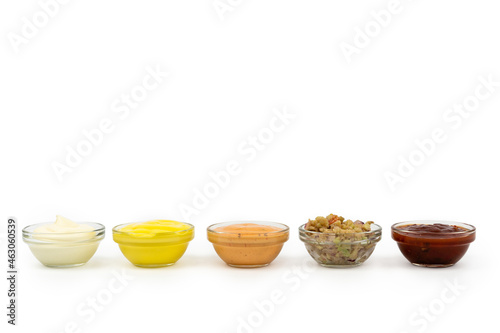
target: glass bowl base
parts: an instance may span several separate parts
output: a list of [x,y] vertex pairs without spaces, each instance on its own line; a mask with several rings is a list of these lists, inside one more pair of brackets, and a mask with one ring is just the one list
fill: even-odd
[[347,265],[330,264],[326,264],[320,263],[318,264],[324,267],[331,268],[348,268],[357,267],[361,265],[362,263],[351,264]]
[[269,265],[269,263],[265,263],[267,264],[248,265],[241,265],[231,264],[227,264],[228,266],[238,268],[254,268],[265,267]]
[[134,264],[135,266],[143,268],[158,268],[171,266],[175,264],[176,263],[168,263],[164,264]]
[[67,264],[43,264],[47,267],[54,268],[66,268],[77,267],[82,266],[86,264],[86,261],[85,263]]
[[415,266],[421,267],[436,268],[443,268],[452,266],[455,264],[428,264],[412,263]]

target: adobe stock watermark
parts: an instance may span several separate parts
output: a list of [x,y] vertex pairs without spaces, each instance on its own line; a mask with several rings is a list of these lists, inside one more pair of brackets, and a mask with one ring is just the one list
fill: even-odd
[[446,280],[444,282],[445,286],[441,291],[438,296],[434,298],[426,304],[421,306],[408,317],[408,324],[413,328],[409,331],[407,330],[399,332],[401,333],[409,333],[411,332],[424,333],[432,323],[436,321],[447,309],[452,303],[456,302],[457,298],[467,289],[466,286],[460,284],[456,278],[453,282]]
[[462,99],[460,103],[455,103],[444,111],[442,118],[445,126],[438,126],[431,130],[430,136],[421,139],[415,140],[415,146],[406,156],[398,155],[398,164],[395,171],[388,171],[384,172],[384,177],[390,189],[394,192],[398,184],[404,183],[408,178],[413,175],[418,167],[423,165],[429,157],[430,157],[436,152],[438,145],[447,141],[449,137],[449,132],[458,130],[463,124],[464,120],[468,119],[473,113],[478,110],[481,102],[487,100],[495,93],[500,85],[500,81],[494,81],[492,73],[487,76],[478,76],[479,83],[471,94]]
[[201,211],[209,206],[210,200],[214,199],[220,194],[222,190],[228,187],[233,177],[239,175],[243,170],[245,164],[253,162],[261,151],[265,150],[268,145],[272,143],[279,134],[285,130],[288,125],[295,119],[296,115],[285,106],[281,108],[276,108],[272,110],[272,117],[270,118],[267,126],[261,129],[253,135],[249,136],[238,144],[236,152],[239,158],[232,159],[227,162],[222,170],[208,172],[209,181],[199,188],[194,188],[192,198],[188,204],[182,202],[178,206],[179,210],[185,221],[189,222],[193,215],[199,215]]
[[65,175],[73,172],[75,168],[82,164],[84,158],[92,154],[95,148],[101,145],[104,141],[105,137],[114,131],[118,123],[128,118],[133,110],[137,109],[146,98],[163,83],[169,72],[163,72],[158,64],[156,67],[146,66],[145,71],[146,73],[141,82],[133,86],[127,93],[123,93],[110,104],[110,110],[118,119],[113,120],[111,117],[104,117],[92,128],[82,130],[81,138],[74,146],[66,145],[65,149],[66,151],[65,158],[60,161],[52,161],[51,166],[58,180],[62,182]]
[[[387,4],[385,9],[377,10],[379,11],[373,10],[370,13],[370,19],[364,23],[363,27],[357,26],[354,27],[354,34],[351,42],[340,41],[339,46],[348,64],[352,62],[352,57],[359,54],[370,45],[374,38],[378,37],[384,29],[385,29],[393,22],[393,18],[403,12],[405,7],[400,0],[390,0]],[[407,2],[413,0],[406,0]]]
[[212,2],[212,6],[217,14],[220,20],[223,21],[226,19],[227,14],[232,12],[240,6],[244,1],[245,0],[215,0]]
[[39,35],[40,31],[46,27],[50,22],[53,19],[59,15],[61,8],[72,0],[39,0],[38,3],[39,8],[36,10],[28,17],[24,16],[20,18],[21,24],[18,32],[8,32],[7,37],[15,53],[19,53],[21,46],[27,44],[37,36]]
[[310,258],[305,258],[300,266],[296,265],[289,269],[282,275],[281,280],[283,284],[283,288],[278,288],[274,289],[269,293],[268,297],[262,300],[253,302],[254,309],[246,315],[237,317],[238,323],[236,329],[236,333],[252,333],[264,324],[266,320],[272,316],[278,307],[286,302],[289,295],[299,290],[303,282],[309,278],[310,274],[314,272],[318,266],[315,261]]
[[120,272],[114,271],[112,273],[113,277],[109,279],[107,283],[104,287],[93,294],[87,297],[76,306],[75,311],[76,316],[71,320],[67,321],[62,329],[58,329],[56,333],[80,333],[84,332],[84,327],[92,323],[113,301],[117,295],[122,293],[135,278],[132,276],[126,274],[125,269]]

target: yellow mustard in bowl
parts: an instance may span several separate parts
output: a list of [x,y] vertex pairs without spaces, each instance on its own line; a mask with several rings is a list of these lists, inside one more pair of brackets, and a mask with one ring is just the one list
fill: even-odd
[[154,220],[145,222],[121,224],[113,228],[113,239],[118,244],[121,251],[126,258],[133,264],[140,267],[162,267],[172,265],[180,259],[186,251],[188,244],[194,237],[194,226],[188,223],[180,222],[169,220]]

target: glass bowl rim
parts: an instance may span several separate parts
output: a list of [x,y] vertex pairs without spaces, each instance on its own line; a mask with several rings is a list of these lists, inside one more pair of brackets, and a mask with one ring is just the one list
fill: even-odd
[[[42,222],[26,226],[22,230],[22,237],[23,241],[29,245],[31,244],[35,245],[48,245],[55,244],[63,246],[64,245],[68,245],[83,244],[91,242],[99,242],[105,238],[105,225],[95,222],[76,222],[76,223],[88,225],[95,227],[93,230],[73,232],[65,232],[50,233],[46,232],[42,233],[33,233],[32,231],[28,231],[27,229],[49,224],[53,224],[55,222]],[[50,236],[67,236],[84,235],[91,233],[95,233],[92,238],[77,240],[64,240],[50,239]],[[49,239],[38,239],[33,236],[45,236]]]
[[[190,223],[171,220],[163,220],[165,221],[169,221],[176,222],[184,224],[188,226],[188,228],[180,230],[172,231],[163,231],[155,234],[161,236],[166,235],[173,235],[178,234],[185,233],[188,231],[194,231],[195,226],[194,225]],[[128,235],[135,234],[132,232],[124,232],[119,230],[119,229],[131,224],[137,224],[149,222],[155,220],[147,220],[149,221],[137,222],[130,222],[119,224],[112,228],[112,233],[115,234]]]
[[226,234],[227,235],[237,234],[242,232],[233,232],[217,231],[213,229],[220,227],[224,225],[230,225],[248,223],[259,225],[273,226],[282,228],[280,230],[270,231],[264,232],[267,234],[282,234],[289,233],[290,229],[288,225],[282,223],[270,221],[260,221],[256,220],[250,223],[249,220],[241,220],[239,221],[232,221],[220,222],[212,224],[207,227],[207,233],[217,234],[222,235]]
[[85,234],[91,232],[96,232],[98,233],[102,231],[105,231],[105,227],[103,224],[95,222],[75,222],[75,223],[87,225],[94,227],[94,229],[93,230],[73,232],[50,232],[38,233],[40,232],[35,233],[31,231],[28,231],[29,228],[42,226],[43,225],[52,224],[55,222],[42,222],[40,223],[32,224],[27,226],[22,229],[22,232],[23,238],[28,235],[72,235]]
[[[476,232],[476,228],[472,225],[467,223],[455,221],[441,220],[411,220],[407,221],[403,221],[395,223],[391,226],[391,231],[395,233],[401,234],[401,233],[418,236],[423,235],[457,235],[457,236],[462,235],[472,234]],[[403,230],[396,228],[399,226],[415,224],[424,224],[431,225],[438,223],[448,225],[454,225],[465,228],[467,229],[462,231],[445,232],[435,233],[429,232],[413,231],[407,230]]]
[[325,234],[330,235],[365,235],[377,233],[382,232],[382,227],[378,224],[374,223],[370,226],[375,226],[377,229],[366,231],[350,233],[326,233],[318,231],[313,231],[307,230],[304,228],[307,223],[305,223],[300,226],[299,227],[299,234],[301,233],[305,233],[323,235]]

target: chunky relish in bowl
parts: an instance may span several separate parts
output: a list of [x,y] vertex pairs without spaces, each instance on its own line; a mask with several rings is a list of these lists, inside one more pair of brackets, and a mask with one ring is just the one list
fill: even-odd
[[316,262],[325,267],[338,267],[338,268],[358,266],[367,260],[373,252],[377,243],[381,238],[382,230],[380,226],[371,221],[363,222],[358,220],[354,221],[350,220],[338,215],[331,214],[325,217],[319,216],[305,224],[299,227],[299,237],[303,242],[308,252]]

